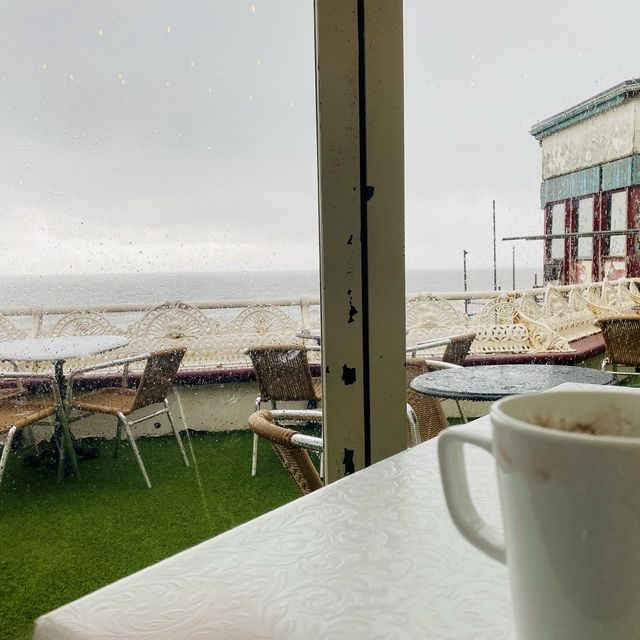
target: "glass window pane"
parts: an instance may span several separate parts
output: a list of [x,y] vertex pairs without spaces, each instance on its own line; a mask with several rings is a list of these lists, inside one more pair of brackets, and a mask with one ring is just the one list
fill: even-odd
[[[593,232],[593,221],[594,199],[595,198],[591,197],[578,201],[578,232]],[[591,259],[593,252],[593,237],[578,237],[578,258]]]
[[[611,195],[610,218],[610,229],[613,230],[625,229],[627,226],[627,194],[624,190],[620,192],[616,192]],[[621,235],[611,236],[609,255],[620,256],[626,255],[626,236]]]

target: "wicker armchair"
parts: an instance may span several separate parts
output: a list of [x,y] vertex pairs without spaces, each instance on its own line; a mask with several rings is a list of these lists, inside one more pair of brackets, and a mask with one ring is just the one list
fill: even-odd
[[[53,416],[62,406],[59,389],[55,378],[49,374],[6,372],[0,372],[0,379],[16,380],[18,386],[6,391],[14,391],[19,388],[19,393],[6,393],[0,399],[0,434],[4,436],[4,443],[0,457],[0,483],[5,472],[12,443],[16,434],[26,428],[35,444],[35,439],[31,430],[32,425],[40,422],[44,419]],[[37,395],[29,393],[21,386],[24,378],[44,380],[51,385],[51,393],[47,395]],[[62,425],[62,437],[66,439],[66,443],[61,443],[58,470],[59,480],[64,466],[65,447],[70,447],[71,443],[65,411],[60,411],[61,420],[65,421]]]
[[[117,416],[115,456],[117,457],[123,428],[128,439],[147,487],[151,488],[150,481],[131,430],[131,426],[154,417],[166,414],[185,465],[190,466],[184,447],[170,411],[168,401],[166,397],[186,351],[185,347],[149,353],[74,370],[71,374],[68,386],[68,406],[85,413],[79,417],[84,417],[91,413],[103,413]],[[123,366],[121,387],[104,387],[93,391],[74,393],[73,388],[74,377],[79,374],[113,367]],[[146,361],[146,365],[136,389],[127,388],[127,377],[129,364],[139,361]],[[158,403],[164,404],[163,408],[133,420],[126,419],[134,412]]]
[[269,441],[279,458],[298,486],[303,496],[322,487],[323,483],[306,449],[313,450],[321,454],[323,446],[321,438],[303,435],[292,429],[283,427],[277,424],[275,420],[298,421],[309,421],[320,422],[322,418],[321,411],[272,410],[274,411],[259,411],[252,414],[249,418],[249,426],[256,437],[262,437]]
[[407,405],[407,437],[408,447],[414,446],[438,435],[442,430],[448,426],[448,422],[442,408],[440,399],[420,393],[411,388],[410,383],[417,376],[433,370],[439,363],[419,358],[406,358]]
[[[244,352],[251,358],[260,392],[255,401],[255,410],[260,411],[262,402],[271,402],[272,409],[276,409],[278,401],[302,401],[307,402],[307,408],[314,408],[322,398],[321,380],[312,378],[305,347],[298,345],[278,345],[249,348]],[[256,475],[257,465],[258,435],[254,433],[252,452],[252,462],[251,471],[252,477]]]
[[[614,375],[640,375],[637,369],[640,365],[640,314],[627,314],[612,316],[600,316],[595,323],[601,328],[606,350],[605,356],[602,365],[604,371],[610,366]],[[633,367],[633,371],[617,372],[618,366]]]
[[470,332],[468,333],[450,336],[441,360],[444,362],[455,364],[459,366],[464,366],[465,360],[470,351],[471,346],[476,336],[476,332]]
[[406,353],[412,357],[416,357],[419,351],[427,350],[431,351],[436,348],[444,346],[445,348],[442,358],[442,362],[447,362],[461,366],[463,366],[467,355],[469,354],[471,346],[477,334],[474,331],[462,334],[458,334],[441,338],[424,341],[406,347]]

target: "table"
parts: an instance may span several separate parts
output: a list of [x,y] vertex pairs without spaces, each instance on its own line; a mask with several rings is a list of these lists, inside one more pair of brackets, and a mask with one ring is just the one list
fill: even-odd
[[507,396],[531,392],[544,391],[563,383],[577,383],[607,385],[613,383],[613,377],[610,373],[584,367],[561,365],[485,365],[439,370],[420,375],[411,382],[412,389],[428,395],[459,400],[492,401]]
[[[515,640],[506,567],[477,550],[463,539],[450,520],[442,493],[435,438],[376,464],[40,617],[35,624],[34,640],[113,640],[120,637],[130,640],[238,640],[272,638],[319,640],[369,639],[374,640]],[[468,447],[465,455],[474,502],[488,523],[500,528],[499,504],[493,459],[476,447]],[[472,423],[480,430],[491,428],[488,415]],[[558,391],[590,388],[581,384],[562,384]],[[611,386],[611,393],[640,393],[635,389]]]
[[[240,640],[264,638],[319,640],[369,639],[500,640],[514,639],[506,568],[473,548],[457,532],[448,515],[441,489],[435,441],[430,441],[381,462],[99,590],[37,619],[33,640],[103,640],[121,638],[132,640]],[[497,487],[491,459],[483,451],[470,451],[470,472],[482,514],[496,525],[498,521]],[[488,418],[477,421],[478,428],[487,428]]]
[[[54,375],[60,390],[62,402],[66,399],[66,381],[64,377],[64,362],[70,358],[81,358],[112,350],[127,345],[129,341],[124,336],[106,335],[83,335],[81,336],[66,336],[5,341],[0,341],[0,360],[7,361],[29,361],[34,362],[47,361],[52,362],[54,369]],[[70,440],[67,447],[74,471],[78,475],[77,461]],[[61,419],[58,414],[56,421],[56,431],[59,438]]]

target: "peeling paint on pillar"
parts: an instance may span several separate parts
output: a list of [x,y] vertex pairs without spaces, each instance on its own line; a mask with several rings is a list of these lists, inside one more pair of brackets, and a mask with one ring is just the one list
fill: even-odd
[[354,458],[355,450],[344,448],[343,464],[344,466],[344,474],[345,476],[353,474],[356,470],[355,467]]
[[343,367],[342,377],[343,383],[347,386],[355,383],[357,378],[356,373],[356,368],[351,368],[344,364]]
[[347,293],[349,297],[349,304],[348,319],[347,323],[353,323],[354,321],[354,316],[358,313],[357,309],[353,306],[352,290],[348,288]]

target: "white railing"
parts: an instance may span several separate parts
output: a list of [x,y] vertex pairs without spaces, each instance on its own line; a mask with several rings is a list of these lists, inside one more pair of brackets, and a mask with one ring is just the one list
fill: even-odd
[[[96,305],[89,307],[62,307],[7,309],[0,310],[0,340],[43,336],[102,334],[125,335],[130,344],[118,352],[118,356],[181,344],[188,348],[184,363],[192,368],[243,366],[249,362],[243,351],[247,346],[282,343],[303,344],[296,334],[303,329],[319,327],[319,299],[310,296],[272,299],[219,300],[190,303],[176,301],[155,305]],[[570,341],[598,332],[594,322],[598,314],[627,310],[640,303],[640,292],[635,281],[626,279],[615,282],[503,291],[424,293],[410,296],[407,300],[407,345],[471,330],[478,334],[471,351],[483,353],[498,353],[544,351],[572,351]],[[462,311],[464,300],[482,304],[475,313],[467,314]]]

